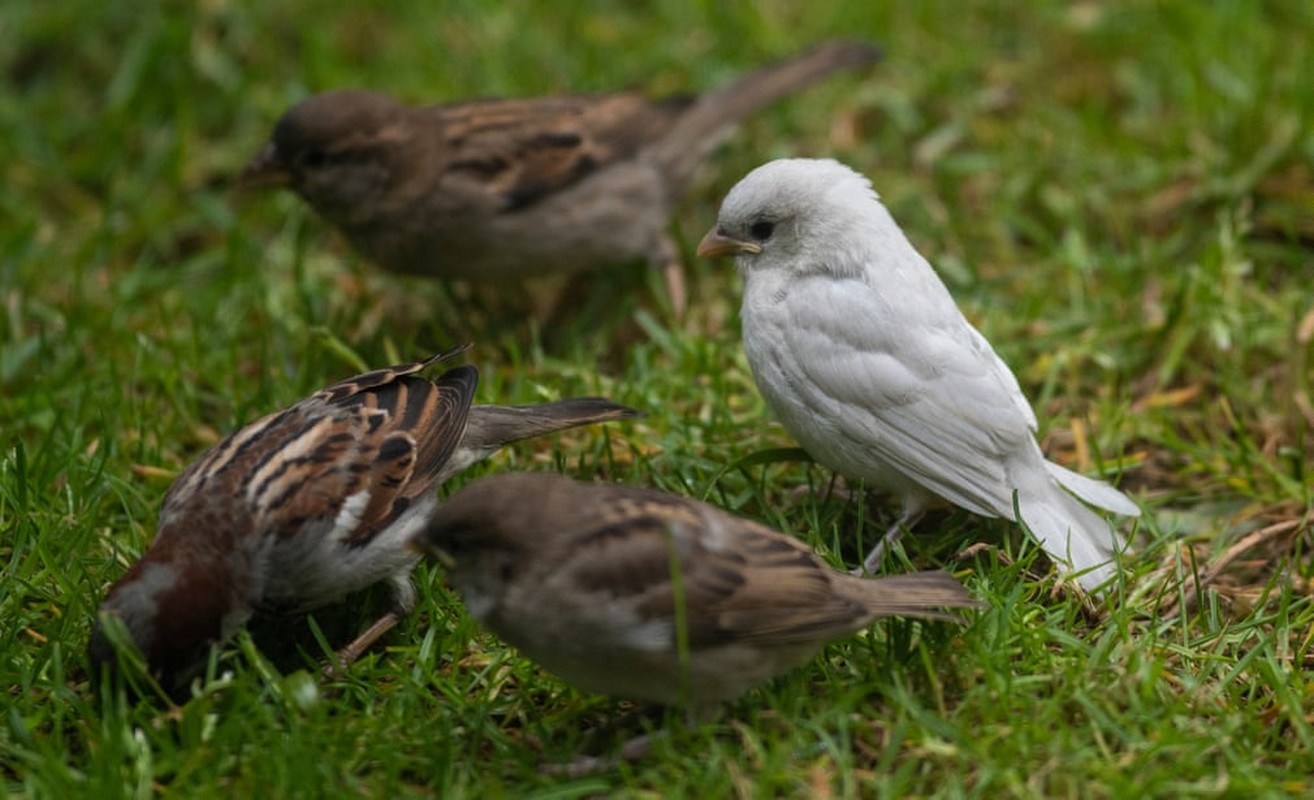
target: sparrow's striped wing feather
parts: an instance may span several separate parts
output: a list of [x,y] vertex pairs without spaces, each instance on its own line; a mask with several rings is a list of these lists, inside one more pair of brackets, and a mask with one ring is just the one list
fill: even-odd
[[376,532],[386,521],[396,518],[410,503],[408,489],[415,469],[417,446],[415,437],[409,431],[397,430],[385,436],[377,452],[373,468],[369,472],[370,480],[367,489],[367,500],[361,514],[357,535]]
[[355,407],[385,412],[386,416],[375,433],[383,437],[395,431],[408,431],[413,435],[415,444],[414,472],[419,482],[414,491],[407,491],[404,496],[411,497],[431,487],[462,440],[478,380],[478,372],[473,366],[461,366],[447,371],[436,382],[403,372],[390,381],[367,390],[343,392],[340,384],[331,401],[335,407],[347,409]]
[[[442,467],[460,443],[479,376],[474,366],[455,367],[433,382],[414,373],[464,350],[462,346],[421,361],[368,372],[331,385],[295,405],[247,425],[210,450],[182,474],[169,491],[161,511],[161,535],[186,535],[189,530],[209,529],[198,525],[165,526],[168,519],[191,519],[211,505],[222,504],[229,513],[247,513],[255,520],[256,528],[278,536],[294,536],[313,520],[333,520],[332,536],[362,545],[400,515],[417,496],[432,490]],[[237,504],[223,498],[242,499]]]
[[292,496],[286,503],[271,503],[268,498],[252,498],[253,506],[265,513],[265,525],[280,533],[293,534],[310,518],[334,518],[333,536],[353,545],[363,545],[397,518],[419,496],[433,490],[442,467],[460,443],[477,381],[477,369],[467,366],[454,368],[433,382],[410,373],[421,366],[411,365],[394,369],[385,381],[386,369],[370,373],[371,381],[345,381],[312,397],[303,403],[307,423],[279,455],[284,473],[284,492]]
[[465,343],[419,361],[382,368],[348,378],[322,389],[305,402],[316,400],[329,404],[338,404],[376,389],[386,387],[402,377],[412,375],[421,371],[435,363],[441,362],[467,351],[472,345]]
[[270,448],[260,463],[247,472],[244,497],[256,520],[257,529],[281,537],[296,536],[310,520],[337,518],[337,527],[357,527],[369,497],[359,495],[371,478],[369,471],[375,459],[377,430],[387,420],[383,413],[332,412],[304,402],[281,418],[283,430],[265,432],[271,443],[279,440],[280,446]]

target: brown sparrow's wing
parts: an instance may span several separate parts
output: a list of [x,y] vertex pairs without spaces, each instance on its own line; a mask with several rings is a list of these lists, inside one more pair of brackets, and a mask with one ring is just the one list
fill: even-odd
[[413,375],[424,367],[464,349],[460,348],[419,362],[374,371],[334,384],[289,408],[249,424],[210,450],[177,480],[166,497],[161,512],[161,533],[169,522],[195,513],[217,494],[237,500],[255,520],[255,529],[281,536],[295,536],[310,520],[333,519],[332,537],[364,543],[404,511],[415,497],[432,489],[441,468],[461,440],[478,377],[475,367],[459,366],[433,381]]
[[459,182],[496,198],[504,211],[527,207],[618,161],[633,157],[641,149],[665,135],[692,100],[679,97],[653,103],[635,92],[598,95],[471,101],[420,109],[415,112],[424,126],[437,132],[432,152],[446,163],[438,170],[448,181]]
[[802,542],[771,529],[708,506],[701,507],[705,523],[704,545],[719,557],[742,556],[741,587],[719,610],[720,623],[742,640],[776,644],[824,640],[844,636],[866,627],[877,618],[894,615],[953,620],[957,618],[941,610],[946,607],[975,607],[979,605],[955,578],[939,570],[887,577],[862,578],[833,569]]
[[870,617],[860,605],[832,591],[827,569],[804,547],[768,529],[733,517],[713,520],[716,525],[729,520],[743,528],[723,543],[715,541],[723,535],[707,530],[708,518],[704,509],[681,498],[660,493],[614,487],[601,494],[591,487],[589,501],[605,503],[592,518],[597,521],[570,544],[579,556],[569,561],[577,585],[587,593],[606,593],[629,605],[642,620],[670,620],[685,617],[690,647],[710,646],[737,641],[753,641],[765,644],[824,639],[856,630]]
[[[733,642],[779,645],[822,641],[854,633],[882,615],[901,614],[931,618],[953,618],[937,609],[943,606],[971,606],[976,604],[950,575],[932,572],[886,579],[861,579],[833,570],[801,542],[760,525],[672,495],[619,488],[607,491],[611,501],[597,516],[602,522],[573,543],[582,552],[573,565],[577,583],[588,592],[610,591],[616,598],[628,598],[639,617],[652,620],[685,617],[691,648]],[[678,596],[683,596],[684,612],[678,612]],[[672,569],[678,554],[678,576]]]
[[866,608],[836,591],[833,579],[835,571],[826,565],[808,548],[799,542],[758,524],[705,509],[704,514],[709,526],[719,526],[730,534],[722,544],[705,535],[706,558],[714,562],[737,563],[738,584],[735,592],[714,608],[717,625],[735,640],[774,645],[822,641],[846,635],[866,626],[873,618]]
[[[478,370],[470,366],[458,367],[444,373],[436,382],[414,375],[430,365],[465,351],[470,347],[466,344],[421,361],[377,370],[342,381],[319,392],[307,402],[320,402],[340,408],[379,409],[388,412],[388,423],[382,426],[383,433],[408,432],[413,436],[416,445],[414,474],[423,480],[408,496],[414,496],[433,486],[464,437],[478,379]],[[393,450],[401,446],[394,440]]]
[[386,386],[401,377],[414,374],[437,362],[443,361],[465,352],[472,346],[468,342],[419,361],[382,368],[354,376],[330,385],[313,395],[309,400],[318,399],[326,403],[340,403],[370,390]]
[[462,365],[432,381],[404,372],[372,388],[333,396],[326,407],[330,412],[307,422],[292,446],[262,468],[272,474],[282,474],[280,495],[255,499],[262,494],[259,476],[253,475],[250,486],[254,506],[265,511],[267,523],[278,531],[296,532],[308,517],[334,517],[334,529],[330,536],[350,545],[362,545],[398,518],[419,497],[433,490],[445,464],[462,440],[478,377],[476,368]]

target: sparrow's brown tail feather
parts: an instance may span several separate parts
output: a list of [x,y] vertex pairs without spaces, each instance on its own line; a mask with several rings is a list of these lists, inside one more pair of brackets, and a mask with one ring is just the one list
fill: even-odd
[[584,397],[526,406],[477,405],[470,409],[463,446],[468,447],[493,449],[521,440],[578,426],[641,417],[644,413],[599,397]]
[[979,608],[984,604],[971,597],[958,580],[948,573],[940,570],[931,570],[909,574],[868,578],[849,577],[842,585],[845,594],[868,609],[873,618],[894,615],[938,619],[959,619],[955,615],[941,610],[945,608]]
[[669,134],[653,149],[653,157],[671,181],[677,197],[699,162],[729,133],[731,127],[757,109],[805,88],[839,71],[859,68],[879,61],[884,53],[871,43],[848,40],[832,40],[817,46],[801,54],[751,72],[732,83],[703,95],[681,118]]

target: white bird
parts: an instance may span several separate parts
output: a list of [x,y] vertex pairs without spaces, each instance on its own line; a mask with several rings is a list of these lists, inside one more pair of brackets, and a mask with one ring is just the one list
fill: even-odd
[[865,177],[833,160],[787,159],[770,162],[749,173],[726,195],[716,225],[699,244],[700,257],[733,256],[745,283],[741,313],[745,351],[759,389],[775,415],[813,458],[847,477],[900,495],[903,513],[864,562],[873,572],[884,552],[936,497],[985,517],[1000,517],[1023,522],[1060,568],[1075,571],[1083,588],[1094,590],[1116,573],[1115,558],[1125,543],[1118,531],[1078,500],[1122,515],[1137,516],[1140,510],[1120,491],[1046,460],[1035,439],[1036,418],[1013,373],[963,315],[933,269],[904,236]]

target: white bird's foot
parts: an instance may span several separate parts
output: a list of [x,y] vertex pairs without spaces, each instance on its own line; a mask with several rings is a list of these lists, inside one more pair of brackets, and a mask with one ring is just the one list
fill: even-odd
[[889,551],[899,542],[902,537],[922,516],[924,512],[920,510],[907,511],[891,526],[867,555],[861,568],[853,571],[854,575],[874,574]]

